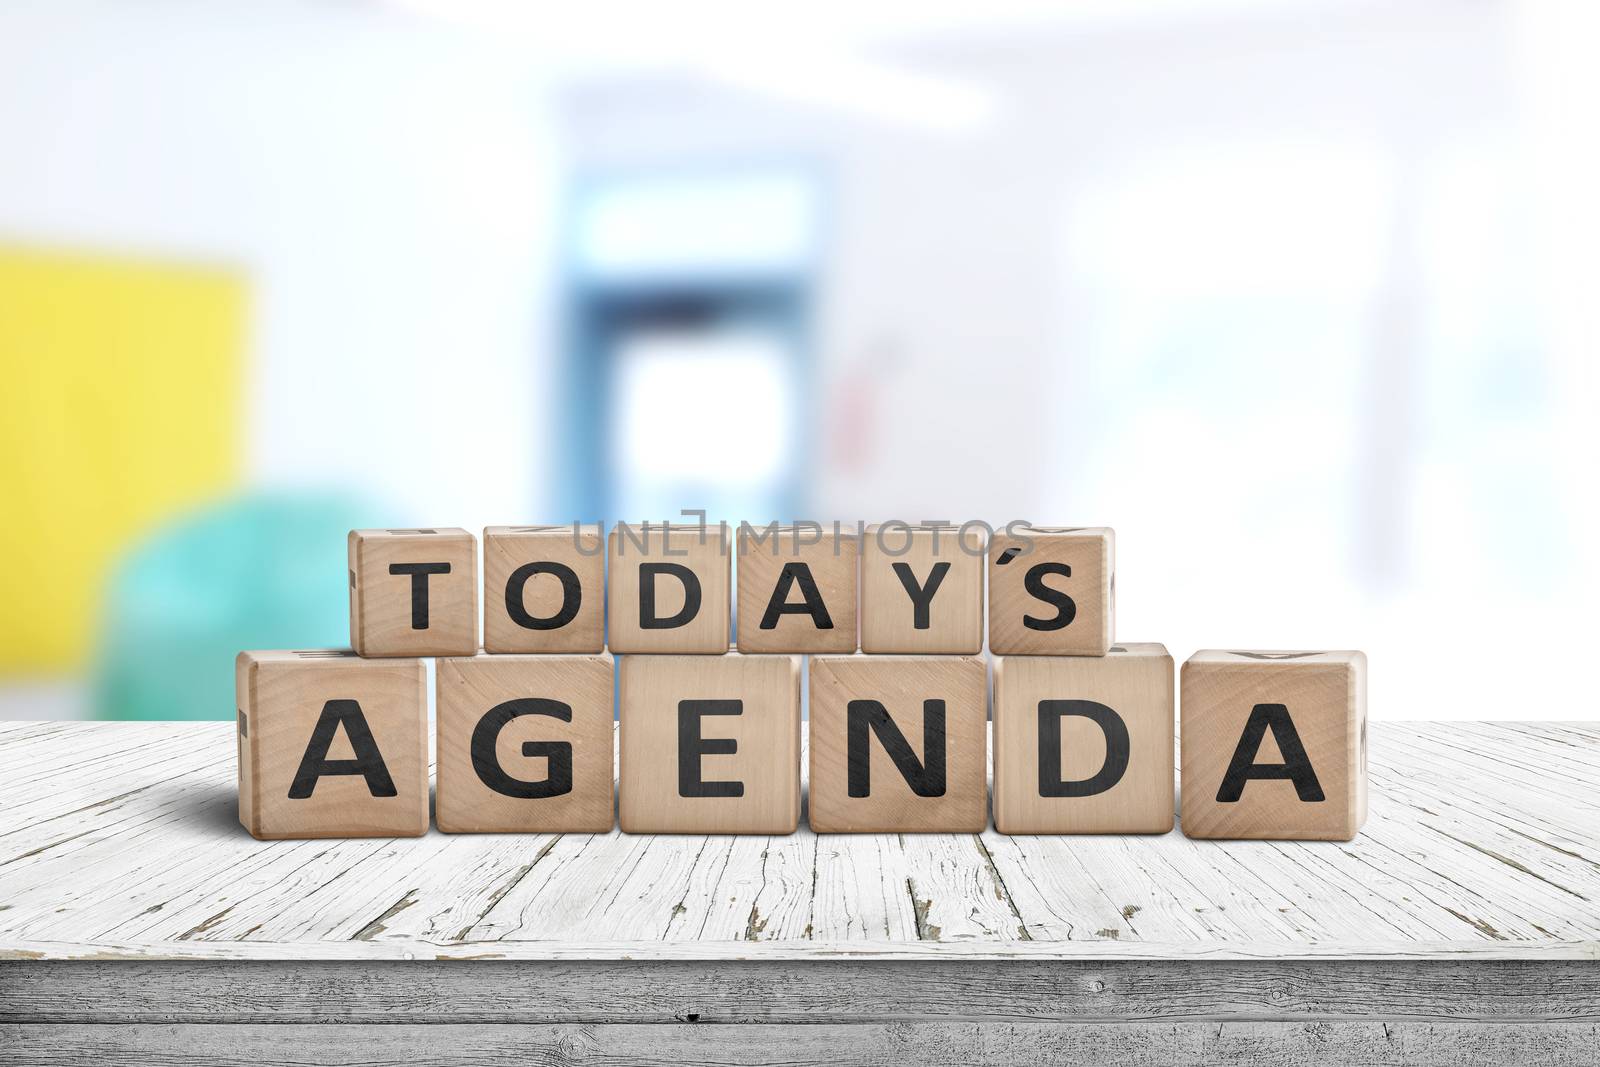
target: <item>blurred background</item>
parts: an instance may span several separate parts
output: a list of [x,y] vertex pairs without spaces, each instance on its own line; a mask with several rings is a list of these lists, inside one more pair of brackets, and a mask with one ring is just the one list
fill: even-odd
[[529,5],[502,0],[5,2],[0,22],[0,717],[229,718],[237,649],[347,644],[343,534],[354,526],[674,518],[683,507],[730,519],[941,519],[1113,525],[1118,531],[1118,636],[1171,647],[1364,648],[1371,658],[1371,713],[1378,718],[1591,718],[1596,598],[1600,197],[1600,5],[1532,0],[1376,2],[1200,0],[821,2],[782,12],[736,3]]

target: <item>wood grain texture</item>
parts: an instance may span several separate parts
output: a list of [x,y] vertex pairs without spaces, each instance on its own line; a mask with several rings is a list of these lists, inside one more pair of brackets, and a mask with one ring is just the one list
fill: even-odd
[[[483,530],[483,614],[484,650],[495,653],[598,653],[604,650],[605,600],[605,546],[599,524],[552,526],[493,526]],[[572,618],[561,622],[567,610]],[[576,604],[569,608],[569,596]]]
[[[613,769],[613,659],[608,653],[595,655],[480,655],[468,658],[443,658],[437,661],[435,822],[446,833],[494,832],[499,833],[608,832],[614,824]],[[487,780],[475,765],[474,740],[480,728],[491,741],[492,763]],[[568,778],[566,792],[544,796],[559,762]],[[556,703],[531,706],[509,703],[530,700]],[[545,745],[564,745],[564,754],[552,754]]]
[[[984,626],[983,602],[985,559],[982,529],[967,530],[964,541],[960,527],[934,524],[910,527],[892,523],[868,526],[861,548],[860,588],[861,608],[861,650],[868,653],[976,655],[982,651]],[[915,588],[925,600],[925,611],[919,614],[916,600],[908,587]]]
[[[738,539],[737,585],[738,589],[737,648],[744,653],[852,653],[858,648],[858,580],[860,539],[853,533],[818,532],[812,528],[780,527],[774,529],[740,528]],[[768,613],[775,599],[785,610]],[[827,627],[822,626],[819,616],[825,616]]]
[[[368,657],[470,656],[479,649],[477,542],[473,535],[462,528],[440,528],[352,530],[348,538],[351,645],[359,654]],[[447,569],[437,573],[416,574],[409,569],[420,567]],[[425,598],[417,595],[418,587],[425,587]]]
[[[1110,528],[1010,527],[991,538],[988,554],[989,649],[996,655],[1104,656],[1114,640],[1114,533]],[[1049,600],[1030,587],[1036,584],[1049,594]]]
[[[608,648],[617,653],[726,654],[731,641],[731,535],[727,526],[690,527],[619,523],[610,530],[608,546]],[[689,612],[685,582],[675,575],[679,568],[688,570],[698,591],[699,609]],[[651,569],[667,569],[652,576]],[[646,607],[653,597],[653,609]]]

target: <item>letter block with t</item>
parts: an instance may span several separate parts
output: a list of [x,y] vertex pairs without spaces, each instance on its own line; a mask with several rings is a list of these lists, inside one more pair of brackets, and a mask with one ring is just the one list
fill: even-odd
[[731,536],[724,524],[703,527],[645,523],[614,525],[609,538],[608,617],[610,650],[620,653],[658,653],[727,654],[730,638]]
[[1104,656],[1113,641],[1114,535],[1110,528],[1007,527],[1009,532],[996,532],[989,545],[989,645],[992,653],[1003,655]]
[[1174,662],[1164,646],[1154,643],[1114,645],[1106,657],[1018,656],[997,657],[994,664],[994,820],[997,831],[1009,834],[1165,833],[1174,827]]
[[604,650],[604,545],[598,524],[524,527],[492,526],[483,531],[484,579],[484,649],[493,653],[598,653]]
[[869,527],[862,545],[861,586],[861,649],[867,653],[947,654],[974,655],[981,651],[983,638],[984,536],[982,529],[963,531],[954,526],[936,524],[908,527],[898,522]]
[[605,655],[484,655],[437,660],[437,752],[435,818],[444,832],[608,832],[613,826],[613,660]]
[[1352,839],[1365,821],[1367,806],[1366,657],[1360,651],[1284,652],[1201,650],[1184,663],[1181,680],[1181,825],[1188,837],[1342,841]]
[[987,679],[985,661],[965,656],[815,656],[810,664],[809,823],[815,832],[981,832],[987,823],[986,768]]
[[744,656],[736,653],[719,656],[625,656],[620,670],[619,788],[621,828],[628,833],[787,834],[797,830],[800,810],[800,731],[799,656]]
[[245,651],[236,660],[239,815],[244,827],[258,839],[420,836],[427,831],[429,814],[425,671],[420,659],[361,660],[347,650]]
[[348,538],[351,646],[363,657],[473,655],[478,651],[477,548],[473,534],[460,528],[352,530]]
[[854,531],[836,534],[817,525],[780,527],[776,525],[764,528],[742,527],[739,533],[737,646],[744,653],[853,653],[857,647],[857,602],[859,539]]

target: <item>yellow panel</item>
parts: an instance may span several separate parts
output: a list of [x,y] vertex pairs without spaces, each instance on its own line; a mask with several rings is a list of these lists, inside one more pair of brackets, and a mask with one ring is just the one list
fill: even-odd
[[0,673],[63,671],[81,664],[94,637],[95,611],[108,568],[152,525],[235,484],[239,463],[241,389],[247,289],[242,277],[224,270],[0,247],[0,561]]

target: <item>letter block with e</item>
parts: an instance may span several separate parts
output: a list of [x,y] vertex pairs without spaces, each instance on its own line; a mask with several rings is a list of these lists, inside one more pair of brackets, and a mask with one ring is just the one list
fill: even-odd
[[488,527],[483,530],[484,580],[484,650],[495,653],[598,653],[604,650],[605,592],[605,547],[598,524],[554,526]]
[[592,655],[538,655],[492,654],[437,660],[436,822],[444,832],[607,832],[613,828],[613,659],[605,653]]
[[810,663],[809,822],[815,832],[981,832],[987,824],[987,671],[982,658],[950,656],[857,656],[814,656]]
[[471,533],[461,528],[359,529],[348,534],[351,645],[362,657],[474,655],[478,649],[477,542]]
[[989,647],[997,655],[1104,656],[1113,641],[1114,533],[1110,528],[1050,528],[1013,526],[995,534],[989,545]]
[[779,526],[775,524],[765,528],[745,526],[739,530],[737,647],[744,653],[851,653],[857,649],[857,613],[859,538],[854,532],[825,531],[820,525]]
[[1352,839],[1365,821],[1367,804],[1366,656],[1360,651],[1294,652],[1201,650],[1184,663],[1181,680],[1181,827],[1188,837],[1343,841]]
[[1114,645],[1105,657],[1027,656],[997,657],[994,663],[994,822],[998,832],[1014,834],[1167,833],[1174,826],[1174,662],[1164,646],[1156,643]]
[[614,525],[609,535],[608,620],[610,650],[617,653],[727,654],[730,638],[731,592],[731,535],[726,525],[688,526],[643,523]]
[[800,665],[798,656],[750,656],[732,653],[721,656],[625,656],[620,671],[619,795],[621,828],[628,833],[787,834],[797,830],[800,812]]
[[362,660],[348,650],[244,651],[236,660],[239,809],[241,823],[257,839],[420,836],[427,831],[429,814],[426,684],[423,662],[415,659]]

